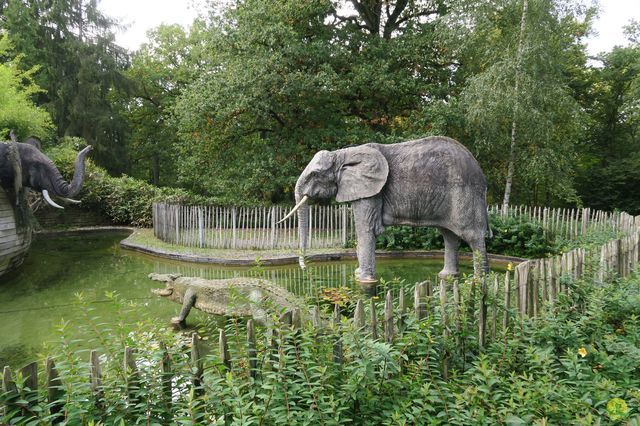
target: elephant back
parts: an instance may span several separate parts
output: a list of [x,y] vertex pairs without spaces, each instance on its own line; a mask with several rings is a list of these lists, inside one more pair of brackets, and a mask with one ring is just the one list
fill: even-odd
[[390,180],[405,185],[427,185],[431,187],[474,187],[481,190],[487,186],[486,179],[478,162],[465,146],[453,139],[441,135],[394,144],[386,145],[376,144],[378,148],[388,160],[391,169]]

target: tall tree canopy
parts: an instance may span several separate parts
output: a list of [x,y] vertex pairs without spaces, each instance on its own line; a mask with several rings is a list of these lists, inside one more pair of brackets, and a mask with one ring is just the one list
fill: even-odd
[[3,28],[9,33],[17,51],[25,55],[21,65],[25,70],[37,65],[41,68],[34,79],[43,90],[34,97],[35,102],[51,114],[58,136],[81,136],[94,145],[94,159],[113,173],[125,172],[128,166],[126,144],[126,123],[113,109],[109,98],[113,87],[125,85],[121,72],[128,62],[127,52],[114,44],[112,30],[116,23],[99,11],[96,0],[28,0],[22,1],[0,0],[0,10],[3,16]]
[[[581,145],[581,157],[578,187],[579,193],[586,205],[607,210],[620,209],[635,214],[640,214],[640,43],[637,41],[629,47],[616,47],[612,51],[599,56],[603,66],[592,69],[590,75],[592,83],[585,102],[591,119],[589,123],[587,136]],[[629,39],[634,40],[632,31]]]
[[465,26],[471,21],[474,29],[463,43],[462,57],[467,59],[467,73],[471,74],[462,95],[462,100],[476,152],[484,163],[493,163],[488,169],[494,200],[503,199],[509,203],[512,188],[517,202],[549,203],[553,198],[576,202],[573,181],[574,165],[576,161],[576,145],[581,136],[585,118],[573,92],[571,68],[586,65],[586,55],[578,40],[585,34],[590,14],[567,8],[566,4],[550,0],[506,0],[474,9],[474,14],[462,21]]
[[176,174],[175,162],[176,158],[175,149],[178,143],[177,130],[172,116],[176,101],[188,85],[197,79],[198,75],[207,71],[206,65],[202,60],[203,36],[204,26],[203,22],[195,22],[188,33],[179,25],[161,26],[148,33],[148,41],[132,56],[131,65],[125,74],[130,83],[126,90],[119,91],[116,98],[121,112],[127,119],[131,129],[130,140],[130,148],[131,172],[133,176],[149,179],[155,185],[166,185],[175,184]]
[[[57,136],[81,136],[96,147],[95,160],[114,174],[125,172],[159,185],[179,185],[228,203],[290,201],[296,177],[316,151],[375,141],[385,143],[433,134],[450,135],[468,146],[480,161],[489,180],[489,201],[565,205],[582,203],[605,209],[620,208],[640,213],[640,194],[636,194],[640,113],[639,55],[640,23],[632,22],[625,31],[632,44],[601,55],[599,63],[587,62],[584,40],[595,12],[582,0],[234,0],[210,3],[209,16],[199,18],[189,29],[164,25],[148,33],[148,42],[131,55],[113,43],[116,22],[99,11],[97,0],[0,0],[1,24],[14,41],[17,58],[4,82],[11,81],[21,98],[50,113]],[[46,124],[35,133],[47,134],[46,120],[27,120]]]
[[[401,136],[406,133],[405,124],[426,99],[442,96],[451,72],[441,62],[435,42],[433,18],[444,11],[440,2],[352,2],[353,8],[345,9],[342,4],[326,0],[294,1],[247,0],[225,10],[210,23],[206,63],[210,68],[181,97],[176,107],[177,124],[183,141],[180,148],[179,177],[184,184],[196,190],[213,194],[233,194],[239,191],[250,199],[276,201],[289,197],[297,174],[315,151]],[[197,171],[203,169],[214,171],[204,178]]]
[[33,95],[38,93],[42,90],[33,82],[33,76],[37,71],[37,67],[26,71],[21,71],[19,66],[20,56],[16,57],[8,36],[0,31],[0,140],[7,140],[10,129],[15,131],[19,139],[32,135],[41,138],[49,136],[52,130],[52,125],[50,117],[46,111],[36,106],[31,99]]

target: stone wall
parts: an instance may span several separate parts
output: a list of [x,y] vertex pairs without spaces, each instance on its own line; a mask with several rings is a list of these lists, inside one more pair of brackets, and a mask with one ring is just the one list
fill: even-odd
[[112,225],[109,219],[102,213],[67,204],[63,210],[54,208],[47,205],[39,208],[34,214],[42,229],[46,230],[51,229],[70,228],[100,226],[108,226]]

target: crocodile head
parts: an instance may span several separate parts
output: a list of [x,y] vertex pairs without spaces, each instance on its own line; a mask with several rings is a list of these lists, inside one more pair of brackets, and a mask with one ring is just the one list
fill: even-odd
[[153,280],[163,282],[165,283],[165,289],[152,289],[151,291],[155,294],[172,299],[176,299],[178,295],[174,294],[174,284],[175,280],[181,276],[180,274],[161,274],[151,273],[148,277]]

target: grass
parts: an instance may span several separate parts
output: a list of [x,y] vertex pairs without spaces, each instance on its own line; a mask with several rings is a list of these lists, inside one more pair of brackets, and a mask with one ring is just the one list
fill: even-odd
[[[156,252],[170,253],[179,255],[226,259],[251,260],[267,258],[275,258],[296,257],[300,252],[296,249],[269,249],[265,250],[251,249],[220,249],[189,247],[167,243],[156,238],[153,233],[153,229],[145,228],[138,228],[128,238],[123,241],[125,244],[130,244],[147,248]],[[327,248],[323,249],[311,249],[307,250],[307,255],[344,253],[353,253],[354,249],[332,248]]]

